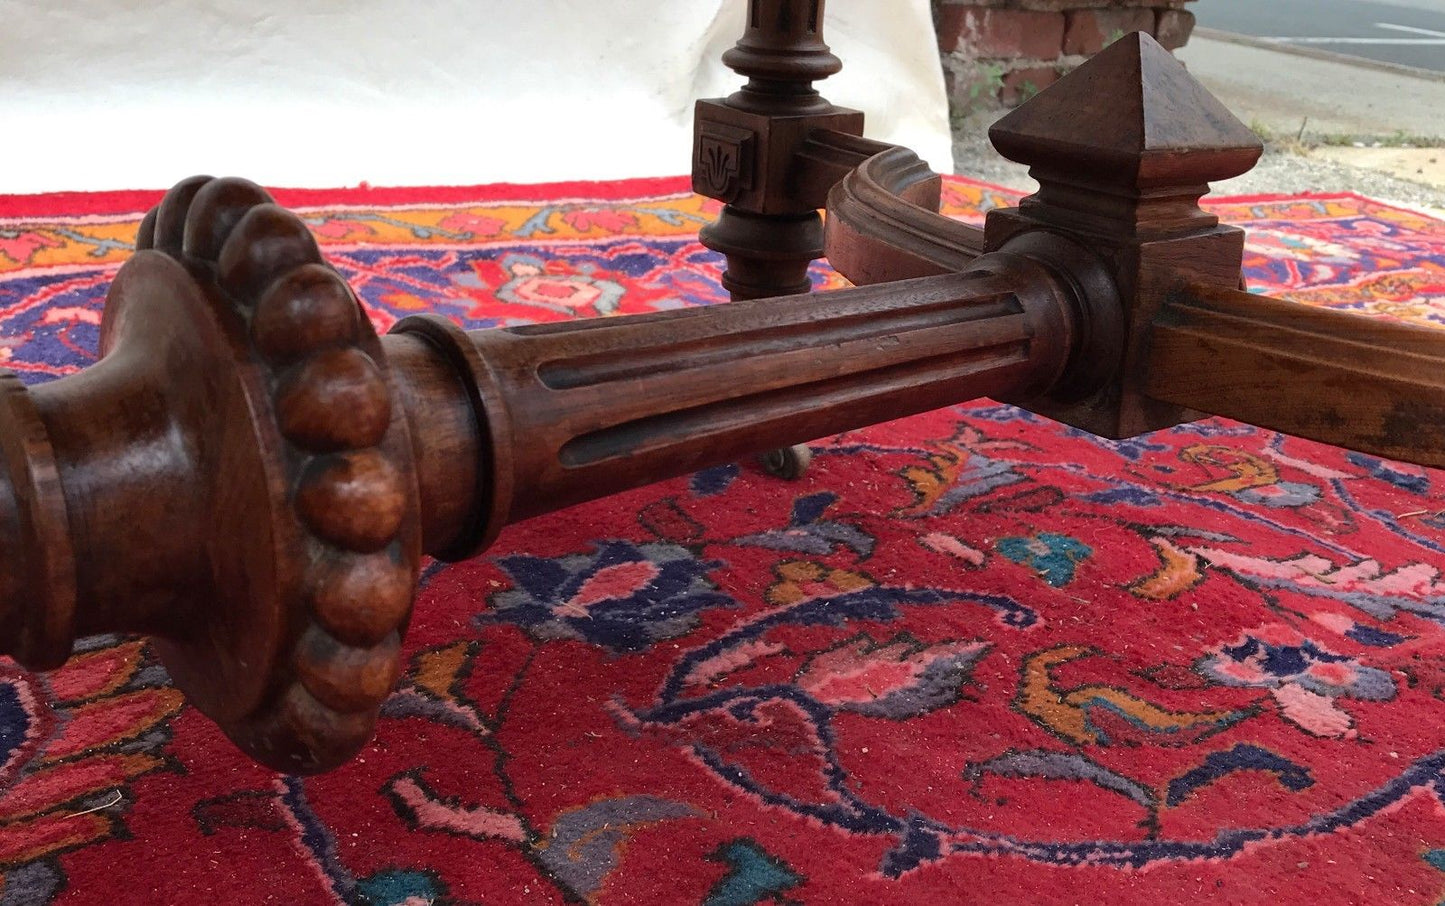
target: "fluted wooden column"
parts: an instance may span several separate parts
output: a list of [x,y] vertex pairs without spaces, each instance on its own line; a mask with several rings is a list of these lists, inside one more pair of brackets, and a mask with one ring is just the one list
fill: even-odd
[[968,272],[830,294],[803,308],[773,298],[648,315],[467,333],[435,316],[410,319],[378,338],[345,281],[326,264],[304,223],[245,180],[200,177],[180,183],[142,224],[136,253],[112,283],[101,327],[101,361],[82,372],[31,388],[0,372],[0,649],[33,669],[59,666],[79,636],[108,632],[145,632],[188,700],[252,757],[278,770],[304,774],[335,767],[366,742],[398,671],[422,553],[453,559],[476,554],[505,524],[766,448],[989,394],[1033,396],[1071,377],[1096,320],[1110,318],[1109,291],[1093,298],[1056,252],[1087,270],[1088,257],[1061,238],[1043,250],[1026,241],[980,261]]
[[[764,299],[650,315],[464,333],[445,319],[425,315],[400,322],[385,344],[407,396],[419,396],[412,386],[409,345],[422,340],[463,372],[449,404],[432,396],[416,407],[412,427],[420,452],[432,445],[432,412],[474,406],[480,492],[471,514],[426,519],[424,548],[432,554],[465,557],[490,540],[505,524],[763,450],[984,396],[1032,397],[1053,386],[1076,356],[1076,341],[1090,320],[1071,281],[1033,257],[1006,253],[980,260],[970,272],[828,293],[799,308]],[[450,461],[418,453],[421,488],[444,483],[428,470],[451,470]],[[437,437],[455,438],[450,426]]]

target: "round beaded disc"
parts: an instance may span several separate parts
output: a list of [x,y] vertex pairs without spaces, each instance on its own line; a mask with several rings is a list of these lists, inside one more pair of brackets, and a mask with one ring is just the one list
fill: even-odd
[[206,508],[208,529],[188,582],[187,618],[156,645],[176,684],[244,750],[268,766],[294,774],[326,770],[350,758],[371,736],[381,703],[395,682],[420,559],[418,494],[406,421],[379,340],[345,281],[323,262],[315,241],[301,221],[247,180],[197,177],[177,185],[142,224],[136,256],[123,268],[112,288],[102,328],[102,355],[154,354],[161,387],[190,446],[198,482],[174,505]]

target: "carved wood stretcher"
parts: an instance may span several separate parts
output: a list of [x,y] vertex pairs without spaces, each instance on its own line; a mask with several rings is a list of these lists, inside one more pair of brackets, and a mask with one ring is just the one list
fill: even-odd
[[[1388,457],[1445,466],[1445,334],[1252,296],[1239,290],[1244,236],[1197,207],[1210,182],[1246,171],[1262,152],[1258,141],[1147,35],[1128,36],[994,126],[991,137],[1004,155],[1031,165],[1041,190],[976,230],[936,214],[940,183],[909,151],[861,139],[862,116],[827,105],[810,84],[838,67],[821,39],[822,0],[752,0],[749,30],[728,61],[752,80],[742,93],[698,105],[697,187],[729,203],[702,240],[728,256],[729,305],[609,319],[468,332],[437,316],[411,317],[377,338],[346,282],[325,263],[304,224],[246,180],[195,178],[176,185],[141,224],[136,252],[111,285],[102,324],[101,362],[78,374],[28,389],[6,372],[0,389],[0,649],[34,670],[61,665],[77,637],[106,632],[149,633],[176,684],[249,755],[278,770],[315,773],[343,763],[367,741],[396,675],[422,554],[453,561],[480,553],[505,524],[749,454],[987,395],[1108,437],[1126,437],[1214,413]],[[859,286],[802,300],[774,298],[807,290],[806,266],[822,253]]]

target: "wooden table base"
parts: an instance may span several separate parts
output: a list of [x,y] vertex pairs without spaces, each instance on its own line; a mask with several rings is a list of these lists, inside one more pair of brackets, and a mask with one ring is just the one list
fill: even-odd
[[[993,139],[1007,155],[1031,164],[1042,189],[976,231],[937,215],[938,180],[908,152],[859,138],[848,115],[787,83],[833,66],[815,31],[822,4],[758,0],[791,41],[780,64],[766,28],[753,28],[734,62],[757,83],[703,118],[699,148],[743,155],[713,175],[735,209],[706,234],[716,247],[776,244],[807,266],[815,231],[807,211],[771,207],[774,190],[804,208],[826,194],[828,257],[860,286],[807,298],[766,297],[668,313],[469,332],[435,316],[409,318],[377,338],[346,282],[325,263],[303,223],[246,180],[197,178],[178,184],[147,219],[107,298],[98,365],[31,390],[6,375],[0,388],[0,650],[39,670],[63,663],[76,637],[105,632],[149,633],[179,688],[249,754],[279,771],[310,772],[336,767],[366,742],[397,674],[421,555],[458,559],[479,553],[505,524],[741,456],[983,396],[1012,401],[1104,436],[1126,437],[1215,411],[1417,463],[1445,464],[1444,333],[1317,312],[1237,292],[1244,236],[1197,207],[1209,182],[1245,171],[1260,155],[1259,143],[1148,36],[1130,35],[996,125]],[[734,248],[729,257],[732,286],[792,292],[792,279]],[[793,133],[773,131],[784,98]]]

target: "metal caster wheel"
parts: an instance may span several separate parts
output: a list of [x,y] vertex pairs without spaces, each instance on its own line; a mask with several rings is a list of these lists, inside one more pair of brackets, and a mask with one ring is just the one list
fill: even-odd
[[797,480],[805,473],[812,459],[811,449],[805,443],[789,447],[779,448],[764,454],[760,458],[763,469],[770,475],[787,480]]

